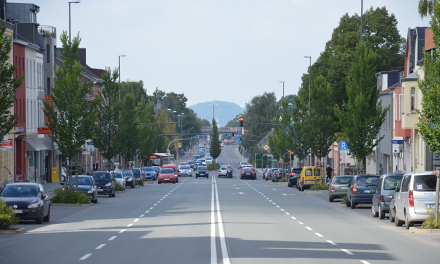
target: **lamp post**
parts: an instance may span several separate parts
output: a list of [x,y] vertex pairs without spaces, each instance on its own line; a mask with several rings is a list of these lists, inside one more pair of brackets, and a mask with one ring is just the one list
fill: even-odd
[[362,42],[363,36],[363,0],[361,0],[361,9],[360,24],[360,39]]
[[209,104],[213,106],[213,118],[212,119],[216,118],[215,117],[215,113],[214,115],[215,111],[214,113],[214,107],[218,105],[219,104]]
[[284,99],[284,81],[282,81],[278,82],[283,84],[283,94],[282,98]]
[[[120,66],[120,58],[122,57],[126,57],[126,55],[118,55],[119,64],[118,65],[118,70],[119,80],[119,85],[120,83],[121,81]],[[119,103],[121,100],[121,89],[120,85],[119,86]]]
[[69,4],[69,45],[71,42],[71,3],[80,3],[80,1],[70,1],[68,2]]
[[304,56],[304,58],[309,58],[310,63],[309,64],[308,75],[309,73],[309,114],[310,116],[311,104],[310,98],[311,84],[311,56]]

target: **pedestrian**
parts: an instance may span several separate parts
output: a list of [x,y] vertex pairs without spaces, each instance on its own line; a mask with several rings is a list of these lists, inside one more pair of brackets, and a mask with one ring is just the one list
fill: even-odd
[[94,171],[98,171],[99,169],[98,163],[97,162],[93,164],[93,169]]
[[332,173],[333,169],[329,166],[331,165],[327,164],[326,173],[327,182],[330,182],[332,175]]

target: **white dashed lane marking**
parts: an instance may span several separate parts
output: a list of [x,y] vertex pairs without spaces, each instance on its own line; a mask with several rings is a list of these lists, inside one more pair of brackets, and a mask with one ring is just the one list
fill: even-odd
[[90,252],[89,254],[87,254],[80,258],[79,260],[85,260],[86,259],[92,255]]
[[97,247],[94,249],[99,249],[103,248],[106,244],[102,244]]
[[111,241],[113,240],[118,236],[112,236],[112,237],[107,240]]
[[340,250],[348,254],[349,255],[354,255],[354,254],[346,249],[342,249]]

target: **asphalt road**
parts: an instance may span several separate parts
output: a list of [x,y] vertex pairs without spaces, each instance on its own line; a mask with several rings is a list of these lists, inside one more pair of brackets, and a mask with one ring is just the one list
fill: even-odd
[[40,225],[29,223],[19,223],[26,226],[28,233],[0,238],[0,263],[150,263],[256,263],[439,263],[440,234],[411,234],[403,227],[397,227],[388,221],[371,217],[368,207],[353,210],[336,202],[330,204],[323,192],[301,192],[282,183],[274,183],[262,180],[261,172],[256,180],[240,180],[238,176],[237,163],[246,159],[239,155],[236,145],[226,145],[218,160],[235,168],[233,178],[217,178],[217,172],[211,172],[209,178],[181,177],[178,184],[150,184],[120,193],[114,198],[100,197],[98,205],[86,207],[53,207],[51,222]]

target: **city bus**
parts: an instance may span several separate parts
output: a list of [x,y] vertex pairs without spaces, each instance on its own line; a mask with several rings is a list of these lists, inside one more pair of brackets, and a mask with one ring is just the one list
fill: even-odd
[[174,157],[172,154],[166,153],[155,153],[152,155],[150,155],[146,165],[149,166],[158,166],[162,167],[162,166],[167,164],[171,164],[174,159]]

